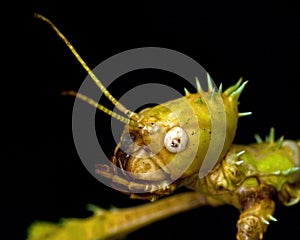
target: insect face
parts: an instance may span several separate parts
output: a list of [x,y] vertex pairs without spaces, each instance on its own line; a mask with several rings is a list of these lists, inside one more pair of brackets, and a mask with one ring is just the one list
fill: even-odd
[[126,124],[123,133],[111,159],[112,164],[98,165],[95,171],[102,176],[111,180],[112,184],[118,184],[130,192],[133,189],[150,192],[160,196],[171,193],[175,188],[179,186],[183,179],[199,174],[204,164],[205,175],[222,159],[230,147],[236,132],[238,117],[246,114],[239,114],[237,109],[238,99],[246,83],[242,83],[241,79],[222,93],[221,87],[217,93],[211,79],[207,73],[208,90],[204,92],[196,77],[197,93],[191,94],[186,90],[186,96],[143,110],[138,114],[129,110],[114,98],[80,56],[75,49],[62,33],[58,30],[50,20],[36,13],[36,17],[48,23],[54,31],[58,34],[98,87],[103,93],[125,117],[110,110],[84,95],[71,91],[64,94],[75,96],[90,104],[109,115]]

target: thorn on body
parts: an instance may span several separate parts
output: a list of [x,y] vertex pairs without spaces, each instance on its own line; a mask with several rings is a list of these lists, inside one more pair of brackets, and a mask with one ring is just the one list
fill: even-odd
[[284,140],[284,136],[281,136],[277,143],[278,148],[280,149],[282,146]]
[[198,77],[195,77],[197,90],[199,92],[203,92],[203,89],[202,88],[199,80]]
[[185,96],[191,95],[190,94],[190,92],[185,88],[184,87]]
[[265,220],[267,219],[262,218],[262,221],[267,225],[269,225],[269,221]]
[[213,91],[214,86],[213,88],[213,82],[209,74],[207,72],[207,76],[208,90],[209,92]]
[[259,134],[255,134],[254,137],[257,143],[259,144],[263,142],[263,141]]
[[269,215],[269,219],[272,221],[277,222],[278,220],[274,217],[271,215]]
[[235,164],[239,166],[240,165],[244,163],[244,160],[240,160],[235,163]]
[[245,82],[230,94],[231,97],[236,99],[236,101],[239,97],[241,93],[245,87],[248,82],[249,81],[245,81]]
[[237,156],[238,157],[239,157],[245,153],[245,150],[242,150],[236,154]]
[[268,142],[272,144],[274,143],[275,135],[275,129],[272,127],[270,130],[269,136],[266,137],[266,142]]
[[221,83],[218,89],[218,92],[221,96],[223,91],[222,88],[222,83]]
[[242,81],[242,77],[241,77],[236,84],[228,88],[224,91],[224,94],[230,96],[232,93],[233,92],[239,87]]
[[252,114],[252,112],[242,112],[237,114],[239,115],[237,116],[241,117],[248,116]]
[[277,175],[281,174],[281,171],[279,170],[272,173],[275,175]]

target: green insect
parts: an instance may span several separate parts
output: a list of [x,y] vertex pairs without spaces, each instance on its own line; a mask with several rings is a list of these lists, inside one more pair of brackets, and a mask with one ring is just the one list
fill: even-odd
[[[54,240],[63,239],[67,240],[112,239],[118,239],[146,225],[178,213],[206,205],[217,206],[225,204],[232,205],[240,211],[240,216],[237,222],[237,233],[236,238],[240,240],[250,240],[263,239],[263,235],[266,231],[270,221],[277,221],[273,216],[277,204],[288,206],[296,204],[300,199],[300,141],[284,140],[282,136],[276,141],[273,128],[264,141],[256,134],[256,143],[248,145],[237,145],[232,143],[237,129],[238,118],[250,113],[238,113],[238,99],[247,82],[240,80],[234,85],[224,90],[215,91],[208,77],[208,90],[204,91],[197,80],[198,93],[187,93],[184,97],[172,100],[154,107],[145,109],[138,113],[132,112],[122,105],[110,94],[77,53],[70,43],[56,27],[46,18],[36,13],[35,17],[46,21],[64,41],[101,90],[127,118],[121,116],[109,110],[86,96],[73,92],[64,93],[76,96],[121,121],[126,123],[123,133],[111,159],[111,164],[99,164],[95,170],[99,175],[110,180],[111,186],[133,197],[152,201],[143,205],[124,209],[105,210],[94,206],[90,206],[93,212],[91,217],[84,219],[67,219],[59,224],[40,222],[34,224],[30,227],[28,240]],[[206,155],[213,140],[225,137],[220,153],[212,166],[206,164]],[[218,125],[222,124],[219,120],[223,112],[226,125],[223,134],[213,135],[212,120],[216,121]],[[192,191],[170,196],[178,187],[186,187]],[[204,167],[204,175],[198,173]],[[220,101],[224,108],[220,110]]]

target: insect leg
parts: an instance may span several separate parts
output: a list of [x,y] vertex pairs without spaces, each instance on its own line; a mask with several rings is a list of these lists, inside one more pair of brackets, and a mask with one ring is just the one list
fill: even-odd
[[[113,188],[121,192],[129,194],[131,198],[136,199],[142,199],[146,200],[147,199],[152,201],[157,200],[157,198],[161,196],[170,195],[182,183],[176,182],[169,184],[162,182],[144,182],[135,180],[129,177],[125,173],[121,176],[115,174],[114,169],[107,165],[97,164],[96,169],[96,174],[97,174],[105,178],[109,179]],[[141,192],[135,194],[134,192]],[[116,167],[117,166],[111,166]]]
[[237,221],[237,226],[238,230],[237,237],[238,240],[258,240],[263,239],[263,235],[266,230],[270,220],[273,221],[277,221],[272,215],[275,209],[275,202],[272,200],[267,198],[253,202],[252,201],[247,204],[246,207],[241,214],[238,223]]

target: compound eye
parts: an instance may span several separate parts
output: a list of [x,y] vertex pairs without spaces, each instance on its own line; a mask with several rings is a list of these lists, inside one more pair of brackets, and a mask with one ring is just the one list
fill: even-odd
[[165,146],[168,150],[169,151],[173,153],[177,153],[182,151],[185,150],[188,142],[188,136],[184,130],[182,128],[178,127],[173,127],[175,128],[170,129],[165,136],[164,140],[164,144]]

